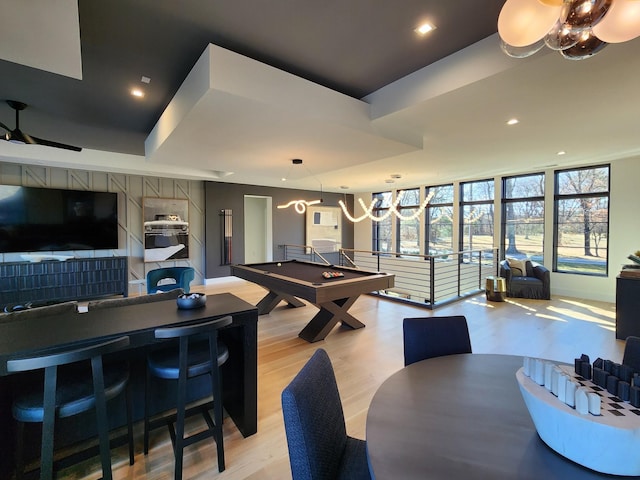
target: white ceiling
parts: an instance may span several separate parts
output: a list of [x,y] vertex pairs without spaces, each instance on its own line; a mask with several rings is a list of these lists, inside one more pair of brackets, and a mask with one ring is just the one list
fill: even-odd
[[[511,59],[501,52],[496,34],[387,86],[359,101],[221,48],[209,46],[147,139],[145,156],[125,155],[86,149],[76,154],[38,146],[22,146],[0,141],[0,160],[47,164],[65,167],[276,186],[284,186],[281,177],[292,174],[286,187],[329,191],[366,192],[390,188],[385,182],[393,173],[403,176],[393,187],[431,185],[462,179],[470,179],[539,170],[547,167],[605,162],[639,154],[640,91],[637,86],[640,75],[640,40],[609,46],[590,60],[570,61],[547,49],[527,59]],[[289,168],[292,158],[304,159],[304,172]],[[508,127],[505,122],[515,116],[520,124]]]

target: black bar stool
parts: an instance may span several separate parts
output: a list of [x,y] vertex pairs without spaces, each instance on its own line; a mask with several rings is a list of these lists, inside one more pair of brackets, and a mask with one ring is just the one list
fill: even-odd
[[[227,346],[218,340],[218,329],[230,325],[232,321],[231,315],[222,318],[193,325],[159,329],[155,329],[155,339],[178,339],[178,344],[151,352],[147,358],[147,370],[145,392],[144,453],[148,454],[149,444],[149,431],[160,426],[168,425],[174,449],[175,461],[175,480],[182,479],[183,451],[185,447],[209,437],[216,441],[219,472],[225,470],[222,424],[222,389],[219,368],[229,357]],[[178,381],[176,413],[150,421],[150,385],[151,377]],[[211,386],[213,401],[187,409],[187,380],[207,374],[211,375]],[[209,428],[186,437],[184,436],[185,418],[196,413],[202,414]],[[207,410],[213,407],[214,416],[213,421]]]
[[[53,475],[53,461],[55,420],[80,414],[95,408],[103,478],[107,480],[112,478],[108,425],[106,402],[125,391],[130,464],[134,464],[133,436],[128,366],[123,363],[103,366],[103,355],[121,350],[129,345],[129,337],[124,336],[119,338],[91,346],[62,350],[42,356],[9,360],[7,364],[7,372],[25,372],[44,369],[44,388],[41,376],[20,384],[20,388],[13,402],[12,409],[13,415],[18,423],[16,450],[16,478],[21,479],[24,473],[24,428],[26,423],[42,423],[42,435],[40,479],[51,479]],[[91,369],[83,368],[88,360],[90,360]]]

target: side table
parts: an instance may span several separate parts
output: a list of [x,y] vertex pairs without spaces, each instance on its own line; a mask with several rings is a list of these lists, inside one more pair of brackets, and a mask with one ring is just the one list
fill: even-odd
[[489,276],[486,280],[486,284],[485,291],[487,300],[491,301],[500,302],[504,302],[506,293],[506,280],[504,277],[494,276]]

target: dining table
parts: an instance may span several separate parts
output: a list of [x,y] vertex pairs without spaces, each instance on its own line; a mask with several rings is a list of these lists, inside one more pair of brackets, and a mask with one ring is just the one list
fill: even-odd
[[376,480],[444,479],[448,480],[503,479],[557,480],[578,479],[583,480],[612,478],[612,476],[593,471],[565,458],[547,446],[538,435],[521,394],[515,374],[523,364],[524,357],[510,355],[488,354],[461,354],[433,358],[417,362],[399,370],[381,384],[371,402],[366,421],[367,454],[372,474]]
[[[119,357],[129,359],[134,406],[134,421],[143,418],[145,362],[147,350],[161,346],[162,340],[155,339],[154,332],[156,328],[178,326],[219,318],[230,315],[233,322],[220,330],[219,335],[229,350],[229,358],[222,367],[223,399],[224,408],[244,438],[257,432],[257,328],[258,312],[256,307],[230,293],[207,295],[205,305],[200,308],[179,309],[175,299],[92,310],[85,313],[70,313],[22,319],[5,319],[0,322],[0,430],[4,432],[0,454],[0,478],[8,478],[13,463],[14,439],[14,423],[11,417],[11,400],[13,387],[21,382],[18,374],[8,375],[7,360],[54,351],[62,347],[80,346],[128,335],[131,344]],[[172,407],[176,398],[169,386],[152,394],[152,414]],[[56,433],[64,443],[66,435],[71,440],[78,441],[82,434],[93,435],[86,425],[78,424]],[[195,382],[189,387],[194,398],[207,387],[205,380],[201,385]],[[113,420],[119,417],[124,425],[124,413],[118,411],[111,414]]]

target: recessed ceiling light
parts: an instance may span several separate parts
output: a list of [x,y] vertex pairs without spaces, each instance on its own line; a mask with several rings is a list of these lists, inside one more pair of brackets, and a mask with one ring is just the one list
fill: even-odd
[[138,89],[132,89],[131,91],[131,95],[140,98],[144,97],[144,93],[142,90]]
[[385,183],[390,184],[392,184],[396,182],[392,179],[387,179],[386,178]]
[[400,174],[392,174],[389,176],[393,179],[398,179],[402,178],[402,175]]
[[349,186],[343,185],[339,187],[341,188],[340,189],[346,190],[349,189]]
[[149,84],[151,80],[150,78],[146,76],[142,76],[141,78],[141,82],[147,84]]
[[558,151],[557,154],[559,156],[565,155],[566,153],[566,151]]
[[506,122],[508,126],[509,125],[515,125],[519,123],[519,120],[516,118],[512,118]]
[[424,35],[434,30],[435,28],[436,27],[431,24],[427,23],[425,23],[417,27],[414,31],[420,35]]

